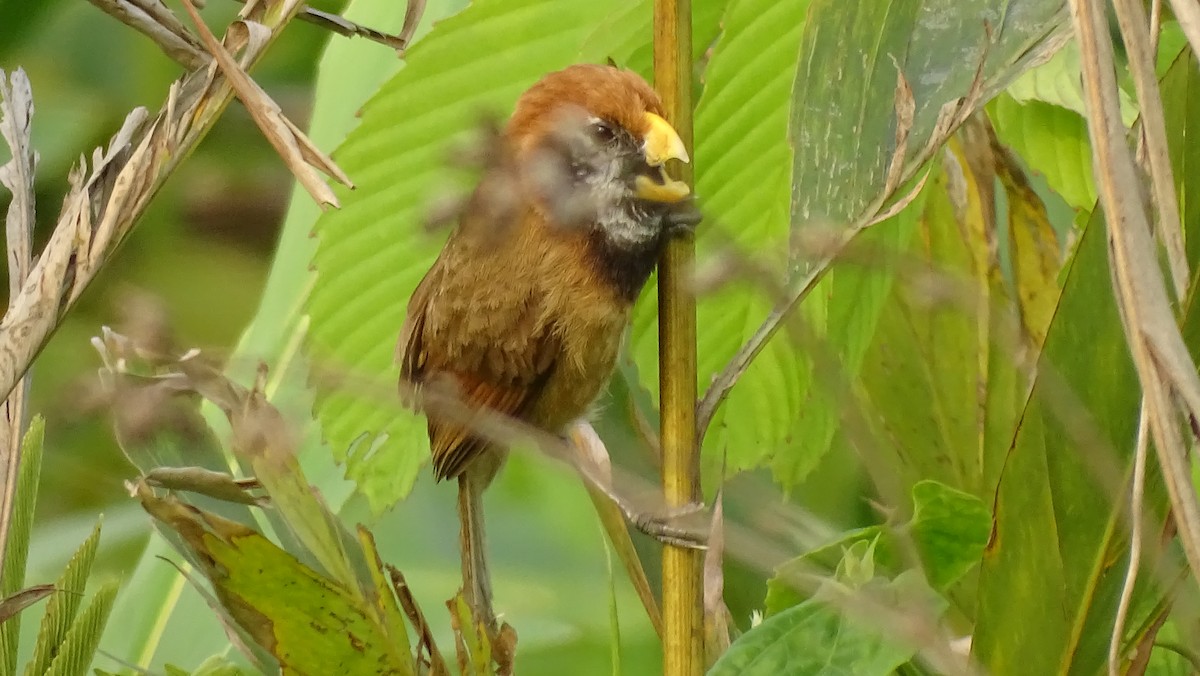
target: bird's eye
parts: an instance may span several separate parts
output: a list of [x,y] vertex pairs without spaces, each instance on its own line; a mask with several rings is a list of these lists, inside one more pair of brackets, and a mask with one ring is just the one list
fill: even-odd
[[591,124],[590,130],[593,136],[597,139],[604,142],[612,141],[615,137],[615,131],[611,125],[603,121],[596,121]]

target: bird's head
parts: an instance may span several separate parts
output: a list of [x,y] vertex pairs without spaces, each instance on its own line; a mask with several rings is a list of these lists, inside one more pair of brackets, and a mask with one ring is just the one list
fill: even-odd
[[519,99],[506,131],[526,176],[551,221],[560,224],[592,224],[616,244],[641,245],[660,239],[664,214],[687,198],[690,192],[686,183],[668,177],[664,165],[670,160],[690,161],[682,139],[663,117],[662,103],[651,87],[637,74],[610,66],[577,65],[545,76]]

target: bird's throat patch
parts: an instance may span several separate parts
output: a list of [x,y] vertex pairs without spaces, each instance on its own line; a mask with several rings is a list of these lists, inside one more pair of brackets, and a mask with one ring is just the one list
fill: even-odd
[[593,231],[589,237],[588,244],[594,263],[599,271],[614,288],[619,298],[631,303],[637,298],[657,262],[663,239],[662,235],[635,242],[616,242],[602,231]]

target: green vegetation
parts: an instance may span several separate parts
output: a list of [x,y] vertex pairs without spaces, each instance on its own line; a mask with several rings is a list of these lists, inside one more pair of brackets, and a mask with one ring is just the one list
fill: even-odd
[[[708,674],[1189,674],[1200,668],[1200,535],[1195,438],[1200,406],[1195,270],[1200,264],[1200,29],[1166,3],[1149,52],[1146,3],[1049,0],[693,1],[694,185],[705,220],[697,231],[700,468],[710,539],[703,580]],[[342,38],[290,17],[296,3],[269,0],[252,20],[273,37],[250,76],[354,184],[329,180],[336,208],[323,208],[286,172],[328,167],[312,152],[285,164],[255,124],[269,107],[260,94],[226,108],[224,79],[194,72],[156,126],[133,129],[105,167],[90,158],[138,104],[154,119],[181,67],[143,36],[87,4],[57,1],[0,9],[0,63],[12,92],[22,66],[33,88],[32,146],[38,153],[33,253],[49,252],[70,168],[85,154],[91,238],[106,215],[121,227],[113,240],[76,239],[69,267],[90,259],[101,272],[82,295],[47,293],[53,334],[30,369],[31,396],[8,401],[22,423],[3,429],[5,460],[24,439],[0,583],[0,674],[494,673],[515,662],[517,674],[638,674],[662,672],[660,544],[632,530],[564,464],[518,448],[486,498],[496,608],[515,633],[478,632],[461,597],[453,487],[431,481],[425,420],[400,406],[394,350],[407,299],[444,241],[428,216],[470,187],[476,175],[451,156],[477,139],[482,116],[503,114],[539,76],[572,63],[611,61],[651,78],[653,0],[429,0],[404,56],[374,40]],[[622,493],[654,496],[658,481],[658,308],[653,279],[640,300],[618,372],[594,421]],[[386,33],[400,33],[406,8],[393,0],[353,0],[313,6]],[[210,0],[203,17],[218,36],[243,6]],[[21,165],[19,132],[6,130],[0,164]],[[0,334],[0,357],[19,340],[12,301]],[[166,149],[141,166],[129,159],[143,137]],[[5,117],[19,117],[20,93],[5,94]],[[195,31],[183,4],[170,4],[185,31]],[[4,183],[17,195],[27,188],[11,168]],[[24,217],[12,207],[9,242]]]

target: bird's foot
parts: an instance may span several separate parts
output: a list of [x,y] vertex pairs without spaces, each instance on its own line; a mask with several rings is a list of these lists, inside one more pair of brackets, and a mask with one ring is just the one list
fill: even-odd
[[704,514],[704,505],[700,503],[692,503],[679,507],[671,508],[663,512],[655,513],[631,513],[627,515],[634,527],[664,544],[684,548],[702,550],[707,549],[708,528],[705,520],[695,518]]
[[703,215],[696,206],[695,199],[691,197],[672,205],[663,216],[663,225],[668,235],[673,237],[693,233],[698,224],[702,221]]

